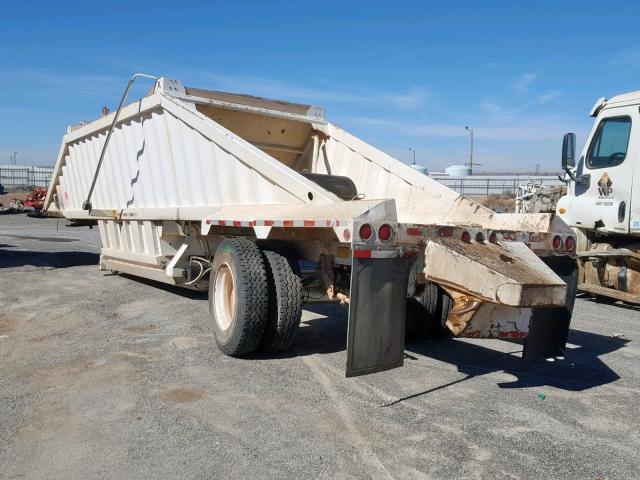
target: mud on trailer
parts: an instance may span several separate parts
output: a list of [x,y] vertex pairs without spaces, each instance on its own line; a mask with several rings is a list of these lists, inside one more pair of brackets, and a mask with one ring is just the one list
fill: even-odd
[[185,87],[177,80],[159,77],[148,96],[125,106],[128,90],[138,74],[131,79],[117,112],[68,131],[62,142],[45,206],[75,220],[97,219],[102,243],[100,267],[183,287],[209,291],[210,323],[217,344],[226,355],[244,356],[258,349],[274,351],[290,348],[304,302],[333,301],[348,304],[347,376],[358,375],[401,366],[404,358],[405,329],[418,336],[447,328],[456,336],[525,338],[524,358],[539,358],[562,355],[572,312],[576,275],[574,253],[563,249],[573,232],[553,214],[498,214],[449,189],[327,121],[321,108],[248,96]]

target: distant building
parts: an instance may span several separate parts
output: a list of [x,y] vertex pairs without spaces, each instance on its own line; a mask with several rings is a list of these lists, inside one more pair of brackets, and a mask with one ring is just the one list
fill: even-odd
[[469,176],[473,173],[470,167],[466,165],[461,165],[453,164],[446,167],[445,172],[447,175],[455,177],[464,177]]
[[429,173],[428,168],[424,166],[417,164],[411,164],[410,167],[419,172],[426,175]]

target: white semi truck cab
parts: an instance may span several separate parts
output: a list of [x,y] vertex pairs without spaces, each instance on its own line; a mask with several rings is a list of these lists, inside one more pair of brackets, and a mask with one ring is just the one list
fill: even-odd
[[557,206],[557,214],[576,231],[579,266],[579,290],[602,296],[640,305],[640,91],[616,96],[609,100],[600,97],[589,114],[596,119],[579,158],[575,155],[575,133],[566,133],[563,141],[562,164],[568,184],[567,195],[561,198]]

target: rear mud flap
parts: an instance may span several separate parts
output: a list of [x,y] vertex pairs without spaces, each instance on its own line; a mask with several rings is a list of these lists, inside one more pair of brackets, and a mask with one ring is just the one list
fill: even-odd
[[414,259],[401,257],[391,258],[363,259],[354,258],[352,264],[348,329],[346,377],[350,377],[382,371],[402,366],[404,360],[405,314],[408,278]]
[[555,259],[545,259],[545,261],[567,285],[567,291],[564,307],[546,308],[534,308],[530,323],[528,336],[525,341],[523,353],[523,360],[540,360],[560,356],[564,356],[578,283],[578,270],[574,260],[561,258]]

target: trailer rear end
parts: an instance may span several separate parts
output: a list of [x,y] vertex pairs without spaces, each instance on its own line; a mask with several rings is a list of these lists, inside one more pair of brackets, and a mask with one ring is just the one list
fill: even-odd
[[333,301],[348,304],[347,376],[365,374],[403,365],[405,328],[418,323],[418,330],[447,328],[456,335],[477,337],[526,338],[525,357],[538,358],[562,354],[568,329],[573,292],[567,285],[573,273],[558,275],[541,258],[543,252],[562,263],[571,257],[553,247],[552,216],[509,217],[497,214],[452,191],[326,121],[321,108],[213,91],[185,88],[179,81],[162,77],[156,81],[150,95],[125,107],[126,94],[117,112],[69,132],[63,140],[45,206],[73,220],[98,220],[102,243],[100,268],[127,273],[182,287],[209,291],[210,323],[218,346],[229,355],[243,356],[260,349],[268,351],[290,349],[304,302]]

